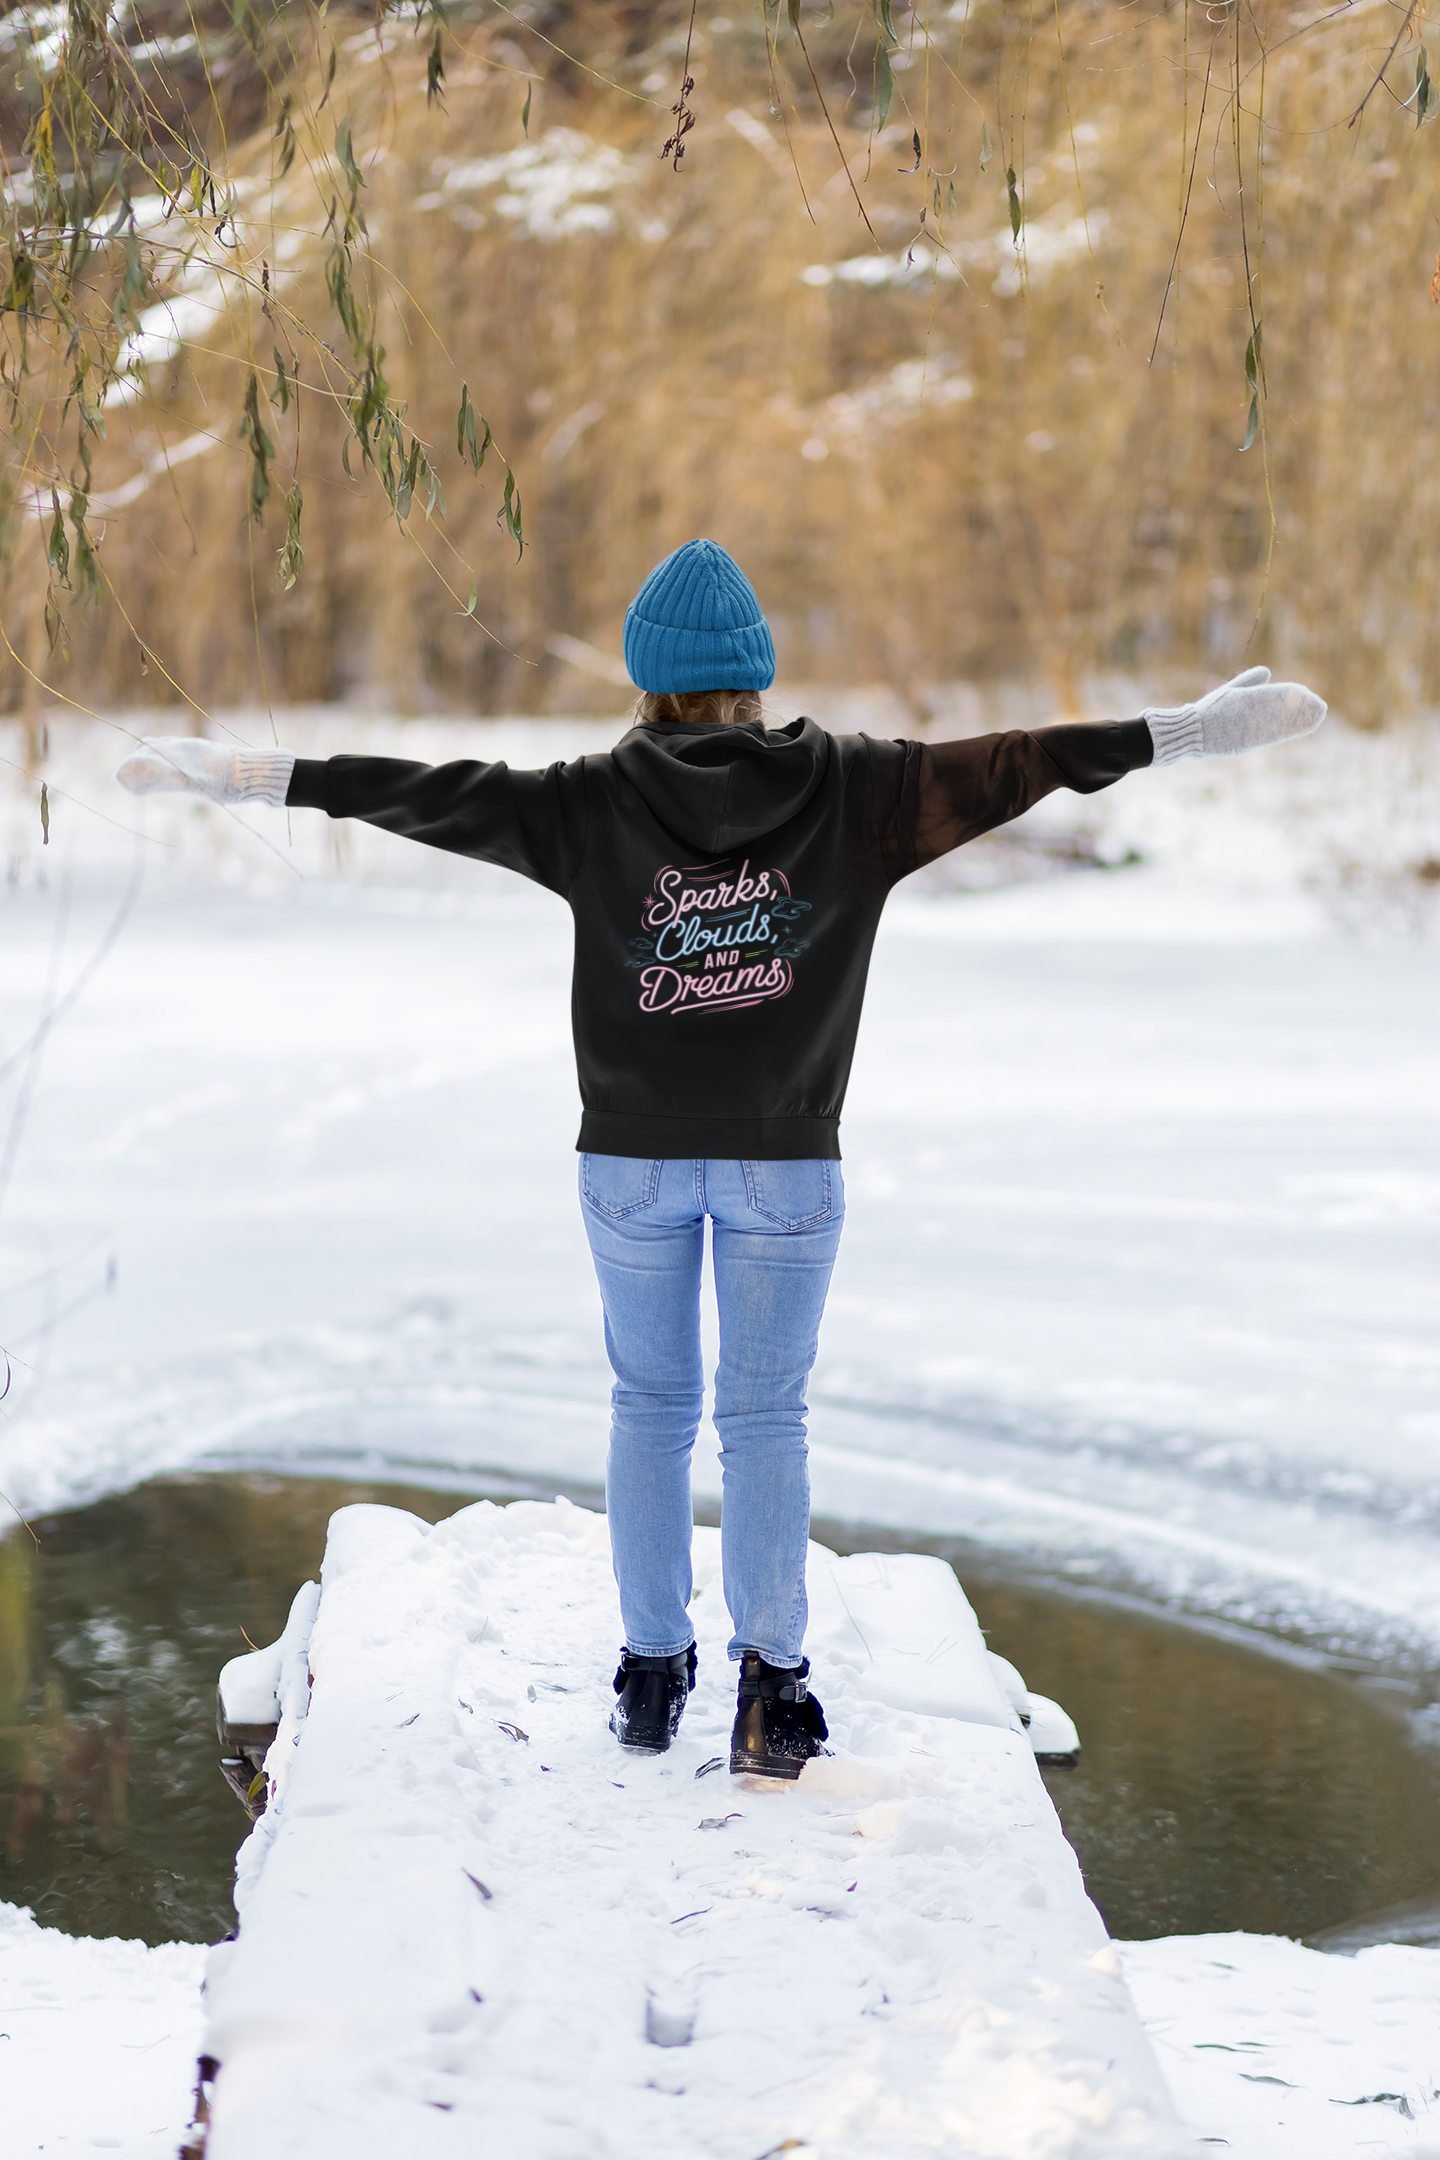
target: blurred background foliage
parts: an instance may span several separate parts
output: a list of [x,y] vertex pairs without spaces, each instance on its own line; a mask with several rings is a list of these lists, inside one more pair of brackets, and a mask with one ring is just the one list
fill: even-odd
[[4,593],[3,709],[26,714],[54,702],[188,706],[339,698],[401,711],[612,711],[622,702],[621,615],[648,566],[694,532],[721,539],[757,583],[790,681],[893,684],[918,724],[946,710],[947,684],[1028,679],[1073,711],[1096,676],[1214,677],[1251,658],[1311,680],[1362,726],[1436,705],[1438,312],[1433,297],[1440,201],[1423,12],[1375,0],[1336,9],[1177,0],[1142,14],[1113,0],[1030,1],[610,4],[348,6],[344,0],[65,0],[0,16]]

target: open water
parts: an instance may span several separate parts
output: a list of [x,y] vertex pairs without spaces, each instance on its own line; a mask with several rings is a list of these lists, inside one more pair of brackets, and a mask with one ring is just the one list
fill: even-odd
[[[1426,1750],[1421,1695],[1381,1672],[1340,1670],[1065,1584],[1026,1577],[962,1542],[907,1540],[816,1523],[816,1534],[840,1549],[936,1550],[955,1564],[991,1644],[1077,1720],[1084,1750],[1078,1771],[1048,1774],[1049,1787],[1110,1931],[1125,1939],[1236,1928],[1305,1937],[1383,1907],[1440,1896],[1440,1760]],[[41,1923],[75,1933],[186,1940],[219,1939],[234,1922],[228,1886],[245,1818],[217,1770],[214,1683],[225,1659],[278,1636],[296,1586],[318,1572],[329,1514],[354,1499],[384,1500],[435,1521],[475,1496],[397,1486],[249,1475],[168,1478],[13,1530],[0,1541],[0,1898],[33,1907]]]

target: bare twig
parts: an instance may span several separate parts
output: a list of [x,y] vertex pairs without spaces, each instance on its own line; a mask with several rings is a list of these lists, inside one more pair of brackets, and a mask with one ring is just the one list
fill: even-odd
[[1410,27],[1418,5],[1418,0],[1409,0],[1403,19],[1385,59],[1370,86],[1349,120],[1347,127],[1352,128],[1357,124],[1376,89],[1380,87],[1387,69]]
[[[143,866],[137,861],[119,908],[99,945],[66,992],[44,1011],[40,1021],[32,1033],[0,1066],[0,1081],[6,1079],[21,1061],[27,1059],[40,1050],[52,1029],[75,1004],[115,944],[138,899],[143,876]],[[4,1196],[4,1178],[0,1176],[0,1196]]]
[[689,105],[689,95],[695,85],[690,70],[690,59],[697,4],[697,0],[692,0],[682,71],[682,81],[678,102],[671,108],[676,124],[674,131],[667,139],[660,154],[661,161],[670,160],[677,175],[685,149],[684,139],[694,126],[694,115]]
[[1205,109],[1213,66],[1213,44],[1207,59],[1207,67],[1196,131],[1194,148],[1182,211],[1180,226],[1171,260],[1169,272],[1148,364],[1153,365],[1170,293],[1173,287],[1181,247],[1187,223],[1202,134]]
[[823,115],[835,146],[860,215],[877,248],[880,244],[861,198],[846,155],[840,142],[797,16],[794,20],[794,29]]

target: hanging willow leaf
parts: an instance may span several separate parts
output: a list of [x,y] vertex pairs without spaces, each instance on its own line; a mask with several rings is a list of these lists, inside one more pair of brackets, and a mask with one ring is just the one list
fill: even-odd
[[437,28],[427,55],[427,82],[426,91],[427,107],[438,98],[443,102],[443,88],[445,73],[443,50],[443,32]]
[[899,41],[892,18],[892,0],[871,0],[872,12],[883,34],[890,43],[898,46]]
[[95,545],[86,523],[89,500],[88,492],[72,486],[68,508],[71,525],[75,535],[75,570],[80,597],[85,604],[98,603],[102,597],[103,589]]
[[287,380],[286,363],[278,348],[272,347],[276,373],[276,384],[269,394],[269,402],[283,414],[288,411],[290,403],[290,388]]
[[353,149],[351,121],[347,118],[338,125],[335,137],[335,154],[350,185],[353,196],[365,183],[355,159]]
[[[371,340],[365,349],[363,369],[352,381],[347,408],[355,438],[359,440],[363,461],[376,465],[384,480],[388,474],[388,457],[403,409],[392,411],[390,404],[390,386],[384,372],[385,348]],[[386,487],[393,503],[393,486]]]
[[328,259],[326,268],[327,286],[335,309],[351,340],[353,350],[357,358],[364,349],[366,338],[351,277],[351,257],[349,248],[339,243]]
[[13,246],[11,257],[11,275],[8,289],[0,308],[0,312],[12,311],[24,319],[32,306],[35,294],[35,265],[22,246]]
[[254,522],[261,523],[270,492],[269,463],[277,453],[263,427],[258,408],[258,379],[253,369],[249,374],[239,435],[246,445],[250,461],[248,496],[249,515]]
[[893,74],[888,53],[884,45],[877,45],[874,74],[875,86],[874,126],[877,133],[885,127],[893,94]]
[[1240,448],[1242,454],[1249,449],[1255,440],[1259,425],[1260,399],[1261,322],[1257,320],[1245,350],[1245,375],[1250,397],[1245,437]]
[[418,475],[421,456],[421,449],[418,439],[412,438],[411,448],[408,461],[402,461],[399,476],[395,485],[393,501],[397,522],[402,524],[407,520],[412,506],[415,482]]
[[1006,177],[1012,238],[1018,245],[1022,224],[1022,210],[1018,191],[1016,174],[1014,166],[1007,167]]
[[287,591],[293,588],[304,564],[304,554],[300,531],[304,497],[298,481],[287,493],[284,500],[287,522],[286,540],[277,554],[276,578]]
[[[457,420],[457,449],[462,459],[468,455],[474,471],[478,474],[493,438],[489,424],[478,416],[465,384],[462,388],[462,397]],[[478,435],[476,422],[483,429],[483,436]]]
[[47,560],[59,584],[66,589],[70,589],[70,548],[56,491],[52,487],[51,496],[53,516],[47,543]]
[[533,85],[528,85],[526,94],[521,113],[522,129],[527,138],[530,115],[532,107]]
[[524,547],[520,495],[511,470],[507,465],[504,498],[497,520],[517,543],[517,562],[523,553]]
[[278,171],[281,178],[288,176],[294,161],[298,146],[291,116],[293,99],[288,93],[283,99],[274,130],[274,137],[280,146],[278,154]]
[[42,782],[39,805],[42,834],[42,845],[49,846],[50,813],[49,808],[48,787],[46,783]]
[[140,327],[135,303],[144,295],[147,283],[138,237],[132,226],[124,241],[124,267],[112,309],[112,315],[116,329],[138,335]]

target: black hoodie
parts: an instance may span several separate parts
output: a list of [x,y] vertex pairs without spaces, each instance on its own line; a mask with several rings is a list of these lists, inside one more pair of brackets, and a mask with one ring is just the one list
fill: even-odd
[[1021,731],[937,745],[828,735],[807,718],[781,728],[664,723],[635,727],[609,752],[531,772],[466,760],[434,768],[392,759],[345,757],[296,763],[287,799],[515,870],[565,897],[575,921],[572,1015],[583,1115],[578,1145],[585,1152],[646,1157],[785,1159],[839,1156],[838,1131],[875,931],[889,889],[921,864],[1019,814],[1060,785],[1092,793],[1153,756],[1145,722]]

